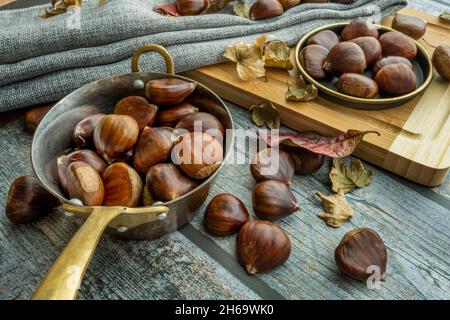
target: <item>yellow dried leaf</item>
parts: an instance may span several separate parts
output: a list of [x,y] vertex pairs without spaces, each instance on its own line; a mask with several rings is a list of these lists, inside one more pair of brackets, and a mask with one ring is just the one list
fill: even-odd
[[262,126],[265,124],[268,128],[273,129],[279,129],[280,125],[280,112],[271,102],[267,102],[260,105],[255,105],[250,107],[249,111],[252,112],[252,119],[254,123],[258,126]]
[[318,217],[324,220],[328,225],[332,227],[337,228],[341,226],[353,216],[353,210],[348,203],[345,196],[344,192],[339,189],[338,193],[330,196],[326,196],[319,192],[315,194],[321,199],[323,207],[325,212],[318,214]]
[[238,75],[241,80],[246,81],[252,80],[258,78],[265,77],[264,62],[262,58],[262,49],[253,43],[248,43],[240,42],[240,43],[233,45],[227,47],[224,53],[224,57],[234,62],[236,62],[237,66],[237,71]]
[[290,50],[284,42],[280,40],[272,40],[268,41],[264,44],[263,51],[263,56],[265,63],[265,67],[273,67],[291,70],[295,67],[290,60]]
[[361,160],[352,157],[351,163],[349,165],[340,159],[333,159],[333,165],[330,172],[329,176],[332,183],[332,190],[336,192],[341,189],[344,193],[352,191],[356,187],[364,187],[370,184],[373,178],[373,175],[371,171],[366,169],[363,164]]
[[288,86],[288,90],[286,95],[286,99],[289,100],[304,102],[310,101],[314,99],[318,96],[318,91],[317,87],[313,84],[307,84],[302,75],[300,75],[295,81]]
[[245,18],[249,18],[249,11],[250,9],[247,4],[243,1],[241,2],[236,2],[233,7],[233,10],[236,15]]

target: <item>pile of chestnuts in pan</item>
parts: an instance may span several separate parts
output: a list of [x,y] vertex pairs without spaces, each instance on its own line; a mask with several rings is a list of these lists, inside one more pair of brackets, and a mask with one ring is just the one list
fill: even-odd
[[416,90],[417,80],[411,61],[416,58],[418,47],[411,37],[420,38],[425,32],[426,24],[423,20],[412,17],[406,21],[399,15],[394,21],[394,28],[408,33],[408,36],[399,31],[389,31],[381,34],[376,26],[362,18],[358,18],[343,28],[340,35],[330,30],[324,30],[315,34],[307,41],[307,45],[300,53],[300,61],[306,72],[315,80],[321,80],[331,77],[337,77],[336,87],[339,92],[355,97],[371,99],[379,96],[390,97],[402,96]]

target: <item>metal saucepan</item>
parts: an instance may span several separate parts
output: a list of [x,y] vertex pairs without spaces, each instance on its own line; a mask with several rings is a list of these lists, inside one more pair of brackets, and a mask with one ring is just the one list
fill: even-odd
[[[131,239],[150,239],[158,237],[175,230],[187,223],[194,215],[196,210],[205,200],[223,164],[217,169],[215,173],[195,189],[179,198],[159,205],[139,208],[111,207],[92,207],[80,206],[70,201],[60,189],[57,180],[56,158],[71,146],[71,136],[74,126],[87,116],[99,111],[106,114],[112,113],[116,103],[124,97],[132,95],[144,95],[144,84],[150,80],[169,77],[191,81],[193,80],[174,74],[174,67],[172,58],[166,49],[158,45],[151,44],[139,48],[134,55],[132,61],[132,69],[133,73],[111,77],[91,83],[71,93],[56,104],[43,119],[36,131],[33,140],[31,151],[32,164],[37,177],[46,189],[61,201],[65,210],[86,219],[84,223],[59,256],[34,294],[32,299],[74,299],[84,274],[99,240],[104,230],[122,238]],[[225,129],[233,129],[233,121],[229,111],[221,99],[213,92],[198,82],[196,89],[191,96],[193,101],[200,110],[213,114],[221,121]],[[168,73],[140,72],[138,64],[139,57],[146,51],[156,51],[164,57]],[[228,156],[234,137],[232,132],[224,143],[224,158]]]

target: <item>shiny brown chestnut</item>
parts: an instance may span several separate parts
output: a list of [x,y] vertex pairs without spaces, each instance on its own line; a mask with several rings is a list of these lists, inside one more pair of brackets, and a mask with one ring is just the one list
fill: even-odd
[[398,96],[409,93],[415,90],[417,85],[416,82],[416,76],[413,70],[408,66],[404,64],[400,63],[401,64],[394,64],[388,65],[382,68],[375,76],[375,80],[378,85],[380,90],[391,95]]
[[156,118],[157,125],[160,126],[173,127],[184,117],[199,111],[199,109],[193,105],[187,102],[183,102],[175,106],[158,111]]
[[75,161],[70,164],[67,169],[67,186],[70,199],[78,199],[86,206],[99,206],[102,204],[104,197],[104,186],[101,177],[95,169],[87,163],[79,161]]
[[435,49],[432,59],[433,63],[433,64],[436,70],[440,76],[448,81],[450,81],[450,47],[445,45],[442,45]]
[[23,176],[14,180],[10,187],[7,198],[5,209],[5,214],[10,221],[16,224],[22,224],[31,222],[45,215],[60,205],[58,199],[52,195],[44,188],[36,177],[30,176]]
[[283,146],[283,150],[288,153],[294,161],[295,173],[298,174],[307,175],[312,174],[318,171],[322,166],[325,160],[325,156],[322,154],[315,153],[303,148]]
[[279,1],[283,7],[284,11],[285,11],[295,6],[299,5],[302,1],[303,0],[279,0]]
[[143,185],[142,181],[138,173],[131,167],[125,163],[121,162],[117,162],[108,166],[102,174],[102,179],[104,186],[105,193],[102,205],[105,206],[116,206],[135,207],[139,206],[142,197]]
[[153,103],[159,106],[164,106],[175,105],[180,103],[190,95],[192,94],[196,87],[196,83],[174,78],[165,78],[161,79],[152,80],[148,81],[145,88],[145,93],[148,99]]
[[219,236],[226,236],[238,232],[245,223],[249,221],[249,213],[242,201],[232,194],[224,193],[215,196],[208,205],[205,210],[204,223],[206,230],[212,234]]
[[289,258],[291,251],[291,243],[288,237],[285,233],[278,225],[271,222],[254,220],[246,223],[240,230],[236,239],[236,248],[239,261],[249,274],[254,274],[260,272],[267,272],[283,264]]
[[313,79],[318,80],[323,79],[327,77],[327,72],[323,68],[324,63],[327,58],[329,51],[324,47],[320,45],[315,44],[311,44],[302,49],[300,53],[300,60],[301,64],[305,70]]
[[377,26],[371,23],[360,17],[356,19],[346,26],[344,28],[341,34],[343,41],[348,41],[356,38],[369,36],[370,37],[378,38],[379,34]]
[[107,166],[106,162],[96,153],[94,151],[86,149],[81,150],[77,150],[65,155],[62,155],[57,158],[57,168],[59,187],[60,185],[61,189],[67,193],[68,190],[67,185],[67,168],[71,163],[76,161],[80,161],[84,162],[88,164],[97,171],[100,175],[103,173]]
[[425,34],[427,25],[426,21],[420,18],[406,15],[397,14],[394,18],[392,22],[392,28],[409,36],[415,39],[419,39]]
[[93,137],[95,146],[97,151],[107,162],[111,162],[127,153],[136,143],[139,135],[139,127],[135,119],[126,115],[117,115],[111,114],[103,117],[95,128]]
[[25,126],[30,132],[34,132],[44,117],[49,111],[53,106],[55,104],[50,104],[52,105],[47,105],[36,107],[33,108],[26,112],[24,118]]
[[412,65],[411,61],[403,57],[395,56],[388,56],[380,59],[375,63],[373,67],[373,71],[375,74],[379,72],[383,67],[387,65],[392,64],[402,63],[408,66],[412,69],[413,69],[413,65]]
[[299,210],[299,207],[293,194],[285,184],[281,182],[273,180],[267,180],[257,184],[252,194],[253,208],[256,215],[261,219],[273,221],[283,218]]
[[114,114],[131,116],[138,124],[139,130],[141,133],[145,126],[152,126],[155,120],[158,109],[156,105],[149,103],[145,97],[137,96],[129,96],[120,100],[116,105],[114,110]]
[[201,13],[207,9],[209,5],[209,0],[176,0],[175,2],[177,10],[180,15],[197,15]]
[[319,45],[327,49],[328,51],[332,49],[333,47],[339,43],[339,39],[336,33],[330,30],[324,30],[317,33],[308,39],[307,44],[308,46],[314,44]]
[[250,9],[249,14],[250,19],[255,20],[260,20],[274,17],[282,15],[284,11],[282,4],[277,0],[256,0]]
[[250,165],[250,171],[252,175],[257,182],[268,180],[275,180],[283,183],[287,185],[291,185],[295,170],[294,162],[288,153],[277,148],[266,148],[255,154]]
[[200,180],[205,179],[212,175],[217,169],[223,161],[223,145],[206,132],[189,132],[178,137],[177,141],[171,153],[172,162],[177,165],[185,174],[192,178]]
[[146,187],[154,199],[161,201],[170,201],[178,198],[196,188],[198,185],[197,181],[188,177],[181,173],[177,166],[171,163],[160,163],[149,168],[146,175]]
[[346,73],[341,76],[336,84],[338,91],[352,96],[363,98],[373,98],[377,96],[379,89],[377,83],[369,77],[360,74],[350,73]]
[[222,124],[218,118],[209,113],[203,112],[198,112],[191,114],[184,117],[179,121],[175,127],[176,134],[180,135],[186,133],[186,131],[191,132],[206,132],[222,142],[224,136],[225,130]]
[[169,158],[176,139],[173,129],[168,127],[146,127],[141,134],[134,148],[133,159],[134,168],[141,173],[145,173],[148,168],[158,163],[166,162]]
[[400,56],[411,60],[415,58],[417,54],[417,46],[412,39],[405,35],[397,31],[391,31],[387,32],[380,36],[379,41],[382,48],[382,52],[383,56]]
[[381,46],[379,42],[376,38],[370,37],[360,37],[351,40],[349,41],[355,43],[359,46],[360,46],[364,53],[366,58],[366,66],[370,66],[374,63],[380,58],[382,54],[382,50]]
[[337,45],[331,49],[324,63],[323,68],[337,76],[339,76],[344,73],[357,73],[362,74],[367,66],[366,62],[366,58],[363,50],[356,43],[350,42],[342,42]]
[[340,271],[344,274],[357,280],[364,281],[378,270],[379,272],[380,280],[385,280],[386,276],[387,256],[386,248],[383,241],[377,232],[368,228],[357,228],[345,234],[335,251],[335,261]]
[[93,136],[95,128],[100,121],[105,115],[103,114],[95,114],[85,118],[78,123],[74,128],[72,135],[72,140],[76,147],[81,148],[88,148],[93,146]]

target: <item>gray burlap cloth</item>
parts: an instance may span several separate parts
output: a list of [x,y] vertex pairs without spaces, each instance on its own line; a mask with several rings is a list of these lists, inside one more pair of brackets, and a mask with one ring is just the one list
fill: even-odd
[[[104,6],[98,7],[98,0],[84,0],[81,11],[62,14],[45,20],[38,17],[47,6],[39,6],[23,9],[0,11],[0,111],[4,111],[57,100],[74,90],[90,82],[113,75],[130,73],[131,56],[138,47],[147,43],[157,43],[166,47],[174,58],[177,73],[178,72],[223,61],[223,51],[226,46],[241,41],[252,41],[259,34],[272,34],[294,46],[303,34],[319,26],[332,23],[349,21],[357,17],[364,17],[377,21],[393,13],[406,6],[407,2],[402,0],[360,0],[351,5],[333,4],[304,4],[288,10],[280,17],[258,21],[253,21],[233,15],[231,3],[219,13],[207,15],[176,17],[162,16],[152,10],[153,5],[164,3],[168,0],[108,0]],[[141,59],[142,69],[160,72],[166,71],[163,60],[154,53],[147,53]]]

